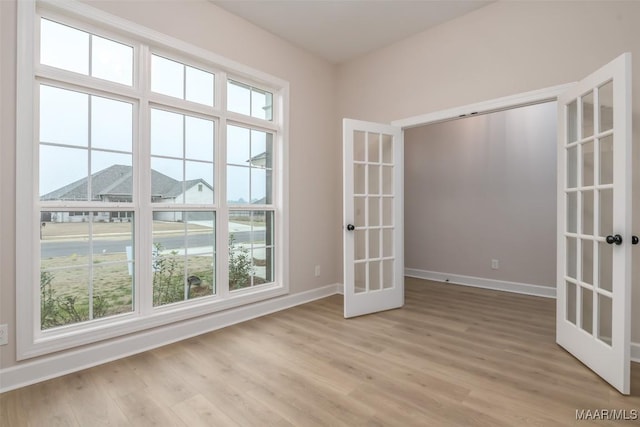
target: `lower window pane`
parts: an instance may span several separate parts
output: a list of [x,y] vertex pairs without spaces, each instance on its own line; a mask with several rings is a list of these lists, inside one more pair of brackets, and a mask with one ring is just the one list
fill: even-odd
[[153,273],[153,306],[159,306],[216,294],[215,277],[215,213],[204,211],[156,211],[153,215],[153,259],[152,263]]
[[275,253],[273,241],[274,231],[274,211],[246,211],[236,210],[229,213],[229,287],[231,291],[273,282],[275,278]]
[[41,237],[41,262],[40,293],[41,329],[47,329],[130,312],[134,309],[133,212],[129,211],[48,211],[41,213],[40,231]]

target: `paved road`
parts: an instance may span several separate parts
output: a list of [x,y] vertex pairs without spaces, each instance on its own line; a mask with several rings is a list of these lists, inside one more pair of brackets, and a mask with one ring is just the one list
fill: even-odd
[[[42,241],[42,259],[68,256],[75,254],[82,256],[88,254],[88,246],[87,241]],[[93,243],[94,249],[94,253],[124,253],[126,246],[131,246],[131,241],[124,239],[122,240],[95,240]],[[161,236],[154,241],[162,244],[163,248],[168,250],[184,248],[184,236]],[[193,248],[210,246],[212,243],[210,234],[192,234],[188,238],[189,247]],[[233,232],[236,243],[250,242],[251,231]],[[265,231],[254,231],[254,240],[260,241],[265,239]]]

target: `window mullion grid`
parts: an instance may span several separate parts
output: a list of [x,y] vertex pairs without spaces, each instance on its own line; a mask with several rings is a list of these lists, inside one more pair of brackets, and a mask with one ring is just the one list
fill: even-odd
[[[93,320],[93,255],[94,251],[93,244],[93,211],[89,210],[88,229],[88,237],[89,241],[88,254],[88,315],[89,320]],[[92,205],[93,200],[92,196],[93,192],[92,189],[93,181],[91,173],[92,167],[92,97],[90,94],[87,98],[88,107],[87,112],[87,148],[88,152],[87,173],[87,177],[89,177],[87,184],[87,196],[88,204]],[[90,49],[89,61],[91,64],[91,51]]]
[[[134,228],[133,233],[134,257],[127,261],[134,264],[134,314],[144,318],[153,313],[153,273],[152,269],[153,211],[163,209],[151,202],[150,108],[157,97],[150,93],[150,47],[138,42],[124,42],[133,48],[133,84],[129,87],[92,77],[93,67],[91,56],[94,38],[91,34],[92,29],[82,25],[77,28],[90,33],[89,50],[89,75],[87,76],[39,64],[39,26],[35,25],[33,45],[37,47],[31,56],[35,62],[28,64],[29,78],[36,78],[32,86],[36,88],[43,83],[89,94],[89,141],[87,147],[88,196],[86,201],[70,202],[41,202],[36,191],[38,183],[32,184],[33,190],[30,203],[34,220],[41,210],[51,211],[59,209],[85,211],[132,211],[134,215]],[[193,105],[181,99],[177,104],[166,103],[187,112],[220,118],[216,130],[214,163],[216,182],[215,205],[175,205],[167,209],[178,211],[190,208],[197,210],[212,210],[216,212],[216,292],[225,299],[230,297],[227,285],[228,263],[229,212],[235,210],[250,210],[252,218],[256,211],[272,212],[274,225],[278,231],[281,224],[279,209],[281,196],[278,185],[282,185],[277,154],[281,145],[275,141],[279,138],[282,124],[278,120],[277,100],[272,106],[274,115],[271,122],[252,117],[242,117],[226,111],[226,73],[216,70],[214,78],[214,108]],[[133,107],[132,165],[134,169],[133,178],[133,198],[131,203],[93,201],[91,175],[96,159],[91,138],[91,110],[92,96],[101,96],[132,103]],[[272,203],[268,205],[239,205],[230,207],[227,203],[226,178],[226,126],[229,119],[248,127],[273,132],[273,156],[272,163],[273,183],[271,187]],[[33,288],[34,295],[28,299],[33,302],[33,312],[34,339],[41,336],[37,290]],[[37,167],[39,141],[33,140],[32,164]],[[263,243],[267,250],[280,246],[277,232],[273,235],[270,244]],[[78,15],[71,19],[61,15],[60,22],[81,22],[87,17]],[[89,262],[89,297],[92,304],[92,275],[93,263]],[[82,335],[73,345],[95,341],[88,336]],[[27,97],[37,102],[29,110],[36,115],[38,94]],[[93,257],[95,242],[89,237],[89,257]],[[97,225],[91,218],[88,224],[90,237]],[[30,351],[33,340],[18,352],[23,355]],[[282,277],[280,268],[276,267],[273,277],[278,282]],[[104,152],[117,154],[117,150],[98,148],[97,154]],[[30,120],[37,135],[38,121],[37,116]],[[127,38],[137,40],[136,33],[126,30]],[[37,233],[31,245],[37,250],[39,243]],[[56,348],[68,348],[72,340],[67,340]],[[39,263],[34,262],[33,273],[37,278]],[[73,325],[78,332],[84,329],[79,325]],[[41,348],[35,348],[36,353],[44,354]],[[118,336],[110,332],[100,336]],[[114,39],[121,43],[123,39],[119,36]],[[24,224],[21,230],[34,225]],[[275,264],[282,267],[282,258]],[[187,236],[185,223],[185,250]],[[33,14],[28,18],[35,23]],[[30,92],[22,88],[22,94]],[[184,82],[186,95],[186,72]],[[186,179],[186,168],[182,177]]]
[[[216,194],[218,210],[216,216],[216,268],[217,291],[221,299],[227,299],[229,296],[229,283],[228,279],[229,275],[229,209],[227,201],[227,164],[226,160],[227,156],[227,121],[224,115],[220,119],[219,125],[217,131],[218,142],[216,145],[215,157],[217,160],[216,175],[218,184]],[[225,93],[221,96],[223,103],[226,96],[226,76],[219,79],[222,87],[225,88],[218,91]]]
[[153,309],[153,287],[152,256],[153,238],[152,223],[153,211],[151,201],[150,121],[149,89],[150,61],[150,54],[147,46],[143,46],[138,57],[138,79],[139,85],[138,89],[141,95],[138,116],[138,122],[137,143],[134,142],[134,157],[138,172],[133,175],[139,179],[136,186],[137,192],[135,227],[136,240],[135,245],[137,282],[135,287],[138,312],[143,316],[150,314]]

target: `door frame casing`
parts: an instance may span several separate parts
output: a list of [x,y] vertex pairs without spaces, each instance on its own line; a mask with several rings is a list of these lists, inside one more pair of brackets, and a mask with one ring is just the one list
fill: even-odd
[[390,125],[399,127],[403,130],[411,128],[450,120],[500,111],[548,102],[556,101],[559,95],[563,93],[577,84],[577,82],[572,82],[555,86],[508,96],[438,111],[396,120],[392,121]]

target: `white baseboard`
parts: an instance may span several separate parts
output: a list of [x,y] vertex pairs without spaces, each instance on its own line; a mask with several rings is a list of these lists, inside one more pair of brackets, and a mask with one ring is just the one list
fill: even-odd
[[631,359],[633,362],[640,363],[640,343],[633,343],[632,341],[631,346]]
[[435,272],[417,269],[405,268],[405,275],[411,277],[449,283],[488,289],[504,291],[535,296],[541,297],[552,298],[556,298],[556,291],[555,287],[550,287],[490,279],[454,274]]
[[284,296],[224,311],[132,335],[119,338],[88,347],[64,352],[65,353],[43,357],[0,370],[0,393],[8,391],[106,363],[209,332],[329,296],[336,294],[340,285],[333,284],[308,291]]

